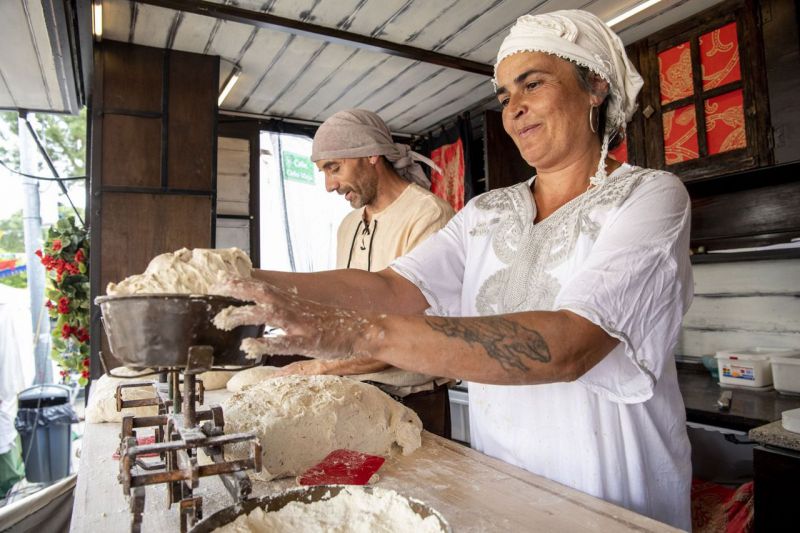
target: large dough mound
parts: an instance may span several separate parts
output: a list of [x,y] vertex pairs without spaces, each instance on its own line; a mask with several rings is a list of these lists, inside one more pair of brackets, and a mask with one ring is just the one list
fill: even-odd
[[[122,413],[116,410],[116,389],[118,385],[127,383],[153,380],[155,376],[150,376],[139,379],[131,379],[115,378],[108,375],[104,375],[92,383],[89,399],[85,413],[85,421],[89,423],[116,422],[121,422],[123,417],[128,415],[137,416],[154,416],[158,414],[158,406],[148,406],[123,409]],[[136,387],[123,389],[123,400],[129,400],[147,399],[154,397],[154,389],[150,386]],[[112,370],[114,374],[125,376],[135,376],[150,371],[148,370],[133,370],[122,367]]]
[[[420,446],[422,425],[416,413],[394,400],[376,387],[343,377],[324,375],[311,376],[285,376],[268,380],[232,395],[223,406],[226,433],[254,431],[261,441],[263,469],[256,477],[266,480],[300,474],[318,463],[331,451],[343,448],[386,457],[396,450],[408,455]],[[250,445],[241,444],[229,447],[236,458],[244,458]]]
[[269,366],[258,366],[237,372],[227,383],[226,388],[231,392],[240,392],[246,387],[261,383],[271,378],[278,368]]
[[229,276],[249,278],[251,274],[252,263],[247,255],[239,248],[219,249],[190,249],[184,248],[175,252],[162,254],[152,259],[144,273],[131,276],[116,284],[109,283],[106,290],[108,295],[154,294],[158,293],[189,294],[208,294],[211,286]]

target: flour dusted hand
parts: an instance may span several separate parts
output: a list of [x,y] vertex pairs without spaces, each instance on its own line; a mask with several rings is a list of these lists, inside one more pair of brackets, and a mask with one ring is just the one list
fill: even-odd
[[249,357],[256,358],[263,354],[280,355],[302,354],[323,359],[369,356],[358,351],[355,343],[360,339],[375,333],[376,329],[368,319],[353,311],[336,308],[301,298],[292,292],[282,290],[258,280],[231,278],[224,282],[213,286],[212,293],[254,302],[254,305],[225,309],[214,318],[215,327],[226,330],[247,324],[265,324],[269,327],[279,328],[280,333],[261,338],[247,338],[242,343],[241,348]]

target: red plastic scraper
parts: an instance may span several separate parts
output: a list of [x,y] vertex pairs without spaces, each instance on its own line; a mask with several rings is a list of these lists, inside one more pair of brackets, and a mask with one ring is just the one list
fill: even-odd
[[319,485],[332,484],[365,485],[379,469],[385,461],[383,457],[371,455],[347,449],[338,449],[327,455],[320,463],[306,471],[297,478],[297,482],[301,485]]

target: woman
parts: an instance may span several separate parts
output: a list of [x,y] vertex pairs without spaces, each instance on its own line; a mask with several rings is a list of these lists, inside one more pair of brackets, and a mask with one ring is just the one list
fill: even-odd
[[538,175],[516,186],[489,192],[473,200],[443,229],[380,274],[343,271],[304,275],[255,273],[267,283],[233,281],[222,289],[225,294],[260,302],[239,316],[240,323],[257,321],[282,327],[287,335],[248,341],[248,349],[269,353],[303,353],[322,358],[369,356],[406,370],[470,380],[470,420],[472,445],[482,452],[635,511],[686,529],[690,528],[690,452],[673,356],[682,317],[690,302],[692,282],[688,259],[690,202],[681,182],[671,174],[619,164],[607,157],[608,147],[621,139],[642,82],[626,56],[620,39],[596,17],[583,11],[562,11],[544,15],[520,17],[501,47],[495,69],[495,83],[506,130]]

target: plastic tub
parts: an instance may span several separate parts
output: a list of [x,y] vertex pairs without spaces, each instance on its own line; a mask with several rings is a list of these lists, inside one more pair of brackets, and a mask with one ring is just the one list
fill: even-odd
[[791,349],[781,348],[750,347],[745,349],[717,351],[716,357],[719,370],[719,376],[720,384],[758,388],[768,387],[773,384],[773,376],[771,364],[771,358],[776,357],[786,358],[800,355],[800,351]]
[[773,357],[771,360],[771,367],[774,383],[774,388],[781,393],[796,394],[800,394],[800,357]]

